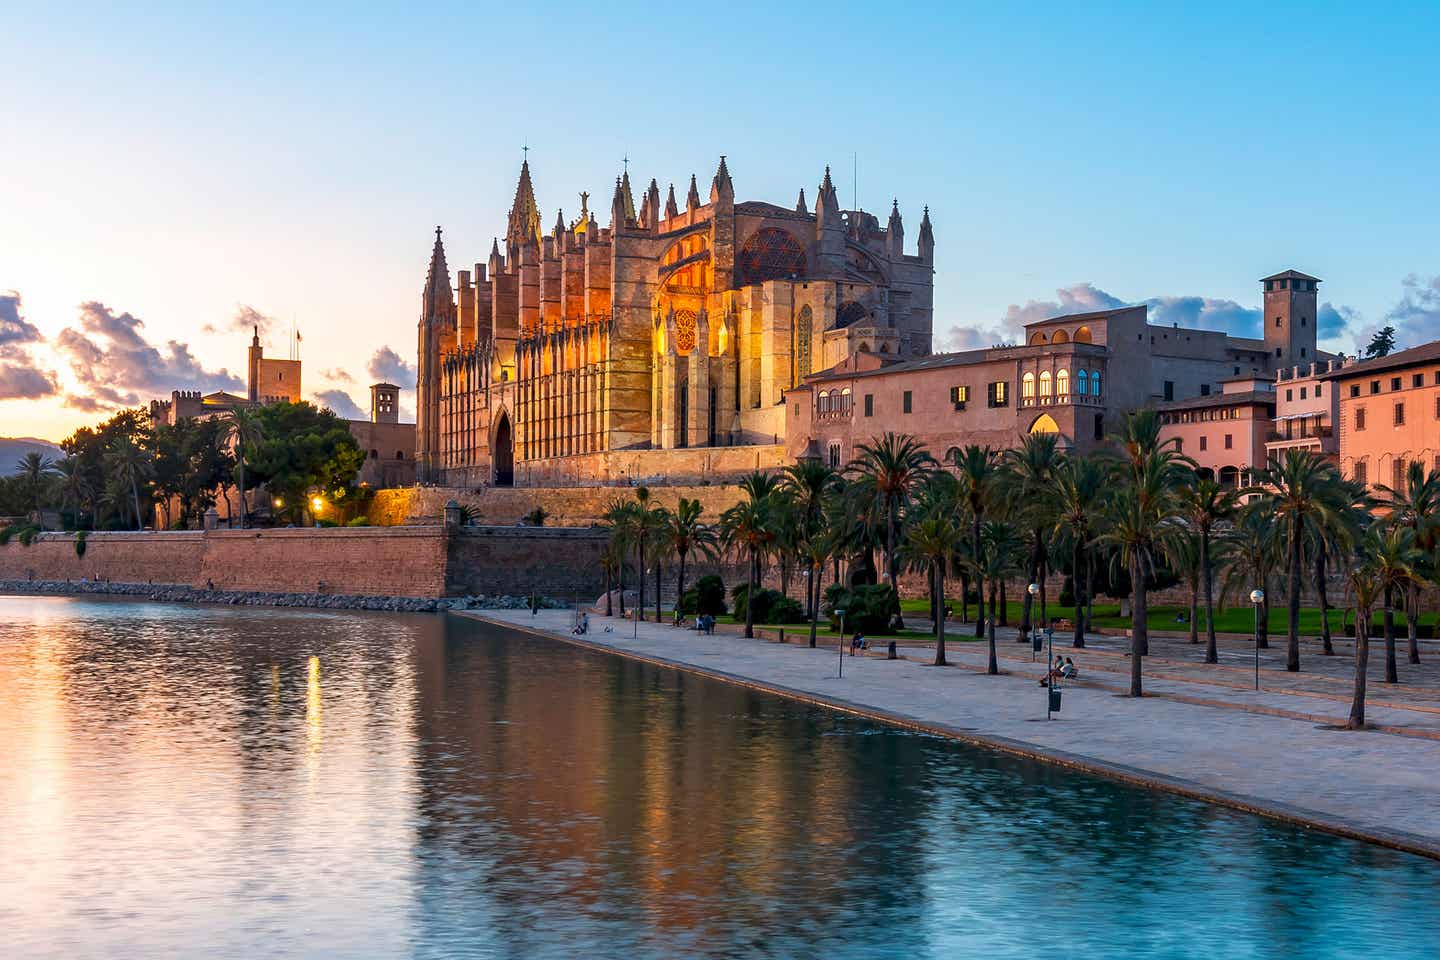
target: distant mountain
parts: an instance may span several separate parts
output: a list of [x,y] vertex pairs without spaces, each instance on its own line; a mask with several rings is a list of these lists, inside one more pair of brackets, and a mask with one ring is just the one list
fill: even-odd
[[0,438],[0,475],[12,474],[26,454],[33,451],[38,451],[48,458],[57,459],[65,455],[60,447],[51,442],[35,438]]

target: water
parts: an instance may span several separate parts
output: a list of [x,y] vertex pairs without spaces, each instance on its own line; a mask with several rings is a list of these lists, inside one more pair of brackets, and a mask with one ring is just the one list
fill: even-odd
[[1136,789],[453,618],[243,610],[104,601],[0,598],[0,927],[4,957],[709,957],[1433,958],[1440,949],[1440,864],[1170,796]]

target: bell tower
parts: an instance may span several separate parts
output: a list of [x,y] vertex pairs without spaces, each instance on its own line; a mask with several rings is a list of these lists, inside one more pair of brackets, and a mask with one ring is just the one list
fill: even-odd
[[1316,359],[1317,332],[1316,323],[1319,279],[1293,270],[1287,270],[1263,279],[1264,327],[1263,337],[1271,366],[1276,369],[1309,363]]

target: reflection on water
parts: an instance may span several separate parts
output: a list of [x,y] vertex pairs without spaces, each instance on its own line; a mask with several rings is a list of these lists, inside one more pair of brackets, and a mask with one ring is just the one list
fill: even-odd
[[792,957],[1433,957],[1440,946],[1439,864],[835,715],[729,686],[515,635],[456,618],[269,611],[29,598],[0,600],[0,922],[7,956],[39,956]]

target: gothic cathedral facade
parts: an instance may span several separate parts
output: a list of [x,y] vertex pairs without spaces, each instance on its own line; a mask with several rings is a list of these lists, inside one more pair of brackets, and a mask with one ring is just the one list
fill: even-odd
[[[487,260],[459,273],[453,288],[438,227],[419,318],[417,465],[420,482],[452,486],[563,485],[615,482],[620,453],[632,471],[639,451],[648,474],[685,482],[701,461],[672,454],[689,448],[761,448],[784,451],[784,390],[860,351],[911,358],[931,352],[934,242],[927,209],[919,229],[916,253],[907,255],[897,202],[884,228],[872,213],[842,210],[827,167],[811,210],[802,189],[795,207],[737,200],[723,156],[703,204],[693,175],[683,208],[672,185],[664,202],[653,179],[636,208],[627,171],[616,181],[607,227],[600,227],[583,193],[579,217],[568,223],[560,213],[550,234],[544,234],[527,161],[523,163],[502,246],[496,239]],[[725,472],[707,457],[705,473]],[[726,464],[749,463],[738,455]]]

